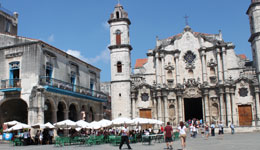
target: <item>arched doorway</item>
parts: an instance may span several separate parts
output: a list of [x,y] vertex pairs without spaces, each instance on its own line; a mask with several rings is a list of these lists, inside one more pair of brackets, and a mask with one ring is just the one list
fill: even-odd
[[78,120],[77,117],[77,110],[75,104],[71,104],[69,107],[69,119],[73,121],[77,121]]
[[50,122],[53,123],[52,117],[52,113],[53,107],[50,102],[51,101],[47,99],[45,102],[44,107],[44,123]]
[[64,111],[66,110],[66,106],[65,103],[61,102],[59,102],[58,105],[57,118],[58,123],[59,121],[63,121],[65,119],[64,116]]
[[5,122],[15,120],[24,123],[28,124],[28,110],[27,112],[28,107],[25,101],[24,101],[20,99],[11,99],[13,100],[8,100],[2,103],[0,107],[0,122],[1,124]]

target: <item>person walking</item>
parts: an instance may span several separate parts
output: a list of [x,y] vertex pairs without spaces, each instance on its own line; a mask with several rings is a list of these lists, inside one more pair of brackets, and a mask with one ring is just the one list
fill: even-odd
[[211,136],[215,136],[215,125],[212,121],[211,128]]
[[231,130],[231,134],[235,134],[233,133],[235,132],[233,123],[231,122],[230,126]]
[[181,141],[182,149],[185,150],[186,146],[186,127],[182,121],[181,120],[180,125],[178,128],[178,131],[180,135]]
[[173,146],[173,141],[172,137],[173,133],[173,129],[171,125],[170,126],[170,122],[167,122],[167,125],[164,130],[164,134],[167,147],[167,149],[170,149],[168,148],[173,149],[172,144]]
[[208,140],[209,132],[209,127],[207,123],[205,125],[205,132],[206,140]]
[[220,120],[219,126],[218,124],[219,130],[219,135],[222,135],[223,137],[224,131],[224,126]]
[[128,149],[132,149],[130,145],[129,144],[129,139],[128,135],[129,137],[129,132],[126,125],[121,129],[121,144],[120,142],[119,149],[121,150],[123,144],[126,143],[128,147]]

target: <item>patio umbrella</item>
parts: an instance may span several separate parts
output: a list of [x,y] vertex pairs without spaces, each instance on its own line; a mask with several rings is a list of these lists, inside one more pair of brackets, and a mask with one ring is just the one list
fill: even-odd
[[12,121],[6,122],[5,121],[4,125],[13,126],[19,123],[21,123],[15,120]]
[[104,119],[103,119],[98,122],[101,126],[102,127],[108,127],[112,125],[112,121]]
[[128,118],[121,117],[123,118],[119,118],[112,120],[112,125],[119,126],[121,126],[126,124],[127,125],[133,125],[134,123],[134,121]]
[[14,126],[6,130],[8,132],[17,130],[26,129],[30,129],[31,127],[31,126],[26,124],[20,123],[19,123]]
[[150,120],[146,118],[137,118],[133,119],[133,120],[136,126],[137,125],[143,125],[150,124],[149,120],[150,122]]
[[77,126],[81,127],[82,128],[87,128],[88,127],[90,123],[87,122],[83,120],[80,120],[76,122]]
[[149,124],[158,125],[164,124],[163,123],[163,122],[159,120],[153,119],[149,119]]
[[100,129],[101,127],[100,123],[95,121],[91,122],[87,128],[88,129]]
[[76,128],[77,126],[76,122],[69,120],[63,120],[65,121],[61,121],[54,124],[55,127],[62,128],[68,128],[66,129],[71,128]]
[[44,123],[45,128],[54,129],[56,127],[49,122],[45,124]]
[[45,129],[45,125],[43,124],[38,123],[36,124],[31,126],[32,128]]

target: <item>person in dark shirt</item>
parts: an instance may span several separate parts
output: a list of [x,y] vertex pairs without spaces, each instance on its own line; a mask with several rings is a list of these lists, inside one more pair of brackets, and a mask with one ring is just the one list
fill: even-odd
[[167,147],[167,149],[170,149],[168,148],[173,149],[172,147],[173,143],[172,137],[173,133],[173,130],[171,124],[170,126],[170,122],[167,122],[167,125],[164,130],[164,134]]

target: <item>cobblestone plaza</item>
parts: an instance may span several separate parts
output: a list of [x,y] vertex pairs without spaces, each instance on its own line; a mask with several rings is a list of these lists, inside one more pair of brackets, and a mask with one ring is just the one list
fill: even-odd
[[[231,134],[226,134],[222,137],[218,135],[214,136],[216,137],[211,137],[210,136],[208,140],[203,139],[200,134],[195,139],[193,138],[188,137],[187,142],[187,146],[186,150],[259,150],[260,148],[260,143],[259,141],[260,137],[260,133],[258,132],[256,133],[245,133],[230,135]],[[113,146],[109,144],[98,145],[94,146],[81,146],[77,145],[73,146],[57,147],[52,146],[54,145],[22,146],[15,147],[8,145],[10,144],[0,144],[0,149],[3,150],[8,150],[12,149],[17,150],[45,150],[58,149],[75,150],[73,149],[84,150],[88,149],[91,150],[115,150],[119,149],[118,146]],[[131,144],[132,149],[137,150],[161,150],[166,149],[166,144],[164,143],[154,143],[150,145],[139,143],[135,144]],[[181,150],[181,147],[180,140],[174,142],[173,146],[175,150]],[[123,145],[123,149],[127,149],[127,145]]]

